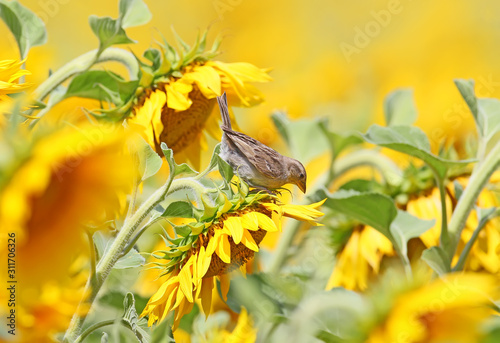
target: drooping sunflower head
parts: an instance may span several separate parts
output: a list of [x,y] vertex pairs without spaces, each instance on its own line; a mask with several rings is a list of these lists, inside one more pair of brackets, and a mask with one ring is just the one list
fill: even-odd
[[210,50],[206,50],[207,31],[191,47],[177,37],[180,49],[176,50],[165,39],[158,49],[150,48],[143,54],[148,63],[141,63],[141,78],[137,92],[137,100],[127,120],[128,124],[139,131],[153,148],[161,153],[160,142],[164,142],[177,154],[181,151],[197,168],[199,163],[199,150],[205,146],[204,130],[219,140],[218,115],[212,115],[216,98],[225,91],[233,105],[248,107],[261,103],[264,96],[251,84],[255,82],[267,82],[271,80],[266,69],[260,69],[249,63],[226,63],[212,60],[217,54],[221,39],[217,39]]
[[154,256],[168,262],[155,264],[162,270],[166,280],[157,292],[152,296],[141,316],[149,315],[149,325],[162,320],[170,311],[175,310],[174,328],[176,328],[182,316],[190,311],[196,299],[200,298],[203,310],[207,316],[211,312],[212,290],[218,277],[221,283],[222,297],[226,297],[229,287],[229,272],[245,265],[259,250],[259,245],[266,233],[281,230],[281,217],[285,216],[319,225],[314,221],[324,214],[316,209],[324,202],[307,205],[290,205],[281,203],[276,196],[265,193],[249,193],[247,185],[242,180],[238,180],[235,193],[230,188],[220,192],[214,200],[202,195],[203,210],[193,209],[195,221],[184,226],[176,227],[177,238],[165,237],[169,249],[155,252]]

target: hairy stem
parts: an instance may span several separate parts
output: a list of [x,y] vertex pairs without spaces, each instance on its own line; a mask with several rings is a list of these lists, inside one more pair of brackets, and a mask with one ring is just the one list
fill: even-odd
[[81,302],[71,321],[68,329],[64,337],[64,342],[74,342],[87,315],[78,316],[78,313],[82,313],[83,306],[91,306],[96,298],[99,291],[115,264],[122,255],[122,253],[127,246],[140,225],[152,210],[168,195],[176,191],[183,189],[192,189],[196,191],[208,192],[201,183],[188,178],[173,180],[170,177],[167,182],[147,199],[130,218],[126,221],[114,240],[109,249],[103,256],[97,265],[96,270],[96,281],[92,283],[90,277],[87,283],[84,294],[88,294],[87,298]]
[[293,224],[295,225],[285,229],[282,234],[278,243],[274,257],[270,265],[268,272],[274,275],[279,272],[286,261],[288,256],[288,250],[292,245],[293,241],[301,226],[302,222],[298,221]]
[[[115,323],[115,320],[108,320],[106,321],[100,322],[93,325],[87,328],[81,335],[77,337],[74,343],[79,343],[84,341],[86,337],[96,330],[105,326],[112,325]],[[126,327],[130,329],[131,329],[130,324],[126,321],[122,319],[120,322]]]
[[460,256],[458,261],[454,267],[453,266],[453,271],[461,271],[465,265],[465,263],[472,247],[476,241],[478,237],[480,232],[492,218],[499,216],[500,214],[497,210],[489,215],[481,219],[471,237],[464,248]]
[[128,70],[130,80],[136,80],[139,70],[138,62],[133,54],[126,50],[118,48],[108,48],[96,59],[98,50],[91,51],[79,56],[66,64],[53,73],[50,77],[37,87],[33,93],[34,100],[42,102],[55,88],[71,77],[88,69],[94,64],[110,61],[115,61],[124,65]]
[[446,204],[446,191],[443,179],[435,172],[435,177],[439,190],[440,194],[441,210],[442,223],[441,227],[440,240],[440,245],[445,249],[450,245],[450,239],[448,231],[448,220]]
[[477,198],[491,176],[499,166],[500,162],[500,141],[489,153],[481,164],[480,167],[475,170],[471,176],[468,184],[461,196],[458,202],[450,221],[448,230],[450,237],[450,248],[447,252],[449,255],[451,262],[451,257],[454,256],[463,229],[466,223],[466,221],[475,203]]
[[403,176],[401,170],[396,166],[392,160],[381,154],[372,150],[358,150],[340,159],[336,160],[333,166],[333,169],[330,173],[333,178],[332,180],[342,174],[350,170],[360,166],[371,166],[378,170],[386,182],[392,185],[400,183]]

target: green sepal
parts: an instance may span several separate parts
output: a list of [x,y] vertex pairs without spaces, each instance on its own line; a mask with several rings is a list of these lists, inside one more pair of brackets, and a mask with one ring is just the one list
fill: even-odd
[[193,218],[193,206],[191,203],[184,201],[177,201],[170,203],[165,210],[162,215],[163,217],[184,218]]
[[191,228],[191,234],[196,236],[202,233],[205,228],[205,223],[203,222],[197,222],[193,223],[190,223],[186,224]]

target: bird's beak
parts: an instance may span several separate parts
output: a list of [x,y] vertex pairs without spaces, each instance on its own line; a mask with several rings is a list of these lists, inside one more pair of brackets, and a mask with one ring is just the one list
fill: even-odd
[[306,191],[306,183],[304,182],[299,181],[297,184],[298,187],[305,195]]

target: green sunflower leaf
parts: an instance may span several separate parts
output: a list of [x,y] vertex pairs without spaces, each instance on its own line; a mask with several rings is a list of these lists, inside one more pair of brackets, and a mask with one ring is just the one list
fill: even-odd
[[141,175],[141,180],[143,181],[157,173],[161,167],[163,163],[162,159],[152,148],[144,139],[140,138],[139,141],[140,146],[138,150],[139,164],[139,170]]
[[152,332],[151,343],[175,343],[175,340],[171,337],[173,336],[171,328],[172,326],[173,316],[167,316],[167,318],[158,324],[151,328]]
[[138,81],[126,81],[118,75],[109,71],[93,70],[89,70],[74,77],[66,90],[65,98],[76,97],[89,98],[109,102],[111,102],[117,106],[122,106],[134,95],[138,85]]
[[354,179],[356,180],[351,180],[347,182],[340,187],[340,189],[345,190],[354,190],[360,192],[371,192],[384,193],[384,187],[378,182],[374,180]]
[[438,173],[441,178],[444,178],[449,168],[457,166],[463,166],[476,160],[450,161],[437,156],[431,153],[429,140],[423,131],[417,127],[403,126],[384,127],[374,124],[369,129],[363,136],[367,142],[368,142],[413,156],[422,160]]
[[219,171],[221,175],[225,181],[226,185],[230,183],[234,175],[234,172],[231,166],[224,160],[218,155],[217,156],[217,162]]
[[[290,121],[285,113],[281,112],[275,112],[271,117],[279,132],[287,144],[294,158],[296,158],[301,161],[304,165],[320,155],[329,147],[329,143],[320,129],[319,122],[316,120],[300,120]],[[314,149],[309,148],[314,145]]]
[[124,44],[137,43],[128,37],[124,29],[120,25],[119,20],[108,17],[99,17],[92,14],[89,18],[89,23],[92,30],[99,40],[99,50],[102,51],[109,47],[113,45]]
[[173,153],[172,149],[168,148],[169,147],[165,144],[167,143],[162,142],[160,148],[161,146],[162,151],[169,166],[169,171],[173,178],[176,166],[176,164],[174,160]]
[[406,211],[398,210],[397,216],[390,225],[390,230],[392,238],[391,240],[395,243],[396,250],[403,256],[407,256],[407,243],[412,238],[418,237],[425,232],[434,226],[436,220],[423,220],[410,214]]
[[19,48],[20,53],[22,60],[26,57],[30,48],[44,44],[47,40],[46,28],[44,23],[37,15],[27,8],[22,5],[17,1],[12,1],[0,0],[0,17],[5,23],[14,36]]
[[92,14],[89,18],[89,23],[92,30],[99,40],[99,52],[100,52],[113,45],[134,43],[136,42],[128,37],[125,31],[126,28],[141,25],[147,23],[151,18],[151,14],[146,4],[141,0],[121,0],[119,4],[119,16],[117,20],[110,17],[98,17]]
[[378,193],[362,193],[352,190],[340,190],[332,194],[329,194],[323,191],[328,199],[325,203],[325,206],[343,213],[356,220],[366,225],[371,226],[382,233],[392,241],[391,224],[398,214],[396,207],[392,199],[385,195]]
[[409,126],[413,124],[417,118],[417,112],[413,97],[413,91],[409,89],[400,89],[392,92],[385,98],[384,105],[384,112],[386,124],[388,126]]
[[124,312],[123,316],[123,320],[128,323],[129,328],[134,334],[140,343],[146,343],[150,341],[150,337],[147,331],[141,327],[140,322],[142,321],[139,317],[135,306],[135,302],[134,295],[130,292],[126,294],[123,302]]
[[363,143],[363,140],[358,133],[351,133],[343,134],[334,132],[329,129],[327,120],[323,120],[318,123],[319,128],[326,137],[330,146],[331,151],[334,157],[336,157],[345,149],[350,146],[357,145]]
[[145,258],[141,255],[139,254],[137,250],[133,249],[131,249],[126,255],[119,259],[113,267],[115,269],[126,269],[139,267],[144,265],[145,263]]
[[193,176],[198,174],[198,172],[193,169],[188,165],[186,163],[182,163],[182,164],[176,166],[174,174],[174,176],[182,175],[185,176]]
[[468,106],[475,120],[479,134],[484,140],[486,144],[500,131],[500,100],[491,98],[477,98],[474,91],[474,81],[468,80],[456,79],[455,83],[461,94]]
[[119,17],[121,20],[121,27],[125,29],[131,27],[139,26],[147,23],[152,19],[152,15],[147,6],[145,2],[141,0],[120,0],[119,5]]
[[183,163],[179,165],[175,162],[172,149],[168,148],[168,146],[163,141],[160,146],[164,154],[166,160],[169,166],[170,173],[170,177],[174,177],[179,175],[192,176],[198,174],[198,172],[194,170],[187,164]]
[[435,246],[430,248],[423,251],[421,258],[424,261],[439,275],[443,275],[451,271],[450,267],[450,263],[447,252],[441,247]]
[[[145,262],[145,258],[141,255],[135,249],[131,249],[126,255],[119,259],[113,267],[115,269],[123,269],[134,268],[142,266]],[[93,239],[94,245],[97,251],[97,257],[100,258],[107,252],[110,247],[112,243],[113,239],[105,236],[102,232],[96,231],[93,235]]]

